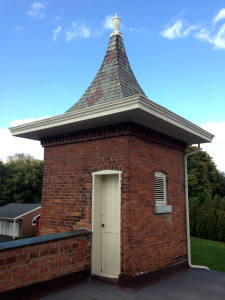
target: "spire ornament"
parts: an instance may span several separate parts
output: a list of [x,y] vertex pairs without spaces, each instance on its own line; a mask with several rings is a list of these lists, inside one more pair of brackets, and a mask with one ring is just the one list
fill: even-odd
[[122,35],[120,31],[120,24],[121,20],[118,15],[117,12],[113,18],[112,17],[112,22],[113,28],[114,30],[110,36],[117,35],[123,36]]
[[90,85],[80,99],[70,108],[66,111],[69,112],[75,111],[78,109],[88,108],[89,107],[119,100],[127,97],[134,96],[138,94],[146,97],[143,91],[139,85],[131,68],[127,57],[123,41],[123,38],[120,32],[120,19],[117,14],[116,14],[112,21],[114,31],[112,32],[104,59],[98,72],[93,80]]

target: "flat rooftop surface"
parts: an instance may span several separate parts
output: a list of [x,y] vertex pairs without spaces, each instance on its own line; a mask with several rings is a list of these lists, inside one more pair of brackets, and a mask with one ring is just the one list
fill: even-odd
[[70,300],[74,299],[81,300],[95,300],[102,299],[106,300],[131,299],[146,300],[144,299],[162,300],[166,299],[173,300],[171,299],[184,300],[204,300],[211,299],[209,300],[225,299],[225,273],[210,270],[210,271],[198,269],[190,269],[175,276],[155,284],[136,290],[137,291],[123,289],[115,285],[111,285],[100,281],[89,279],[85,281],[66,288],[67,289],[56,292],[53,292],[44,297],[40,297],[39,299],[48,300]]

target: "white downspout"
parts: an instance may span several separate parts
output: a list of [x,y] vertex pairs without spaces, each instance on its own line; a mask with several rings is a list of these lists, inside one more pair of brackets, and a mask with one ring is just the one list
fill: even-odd
[[188,259],[188,263],[189,267],[193,268],[197,268],[209,270],[209,268],[205,266],[193,265],[191,262],[191,255],[190,236],[190,230],[189,211],[189,207],[188,188],[188,183],[187,164],[187,158],[192,155],[196,154],[201,151],[200,146],[200,144],[198,144],[198,149],[192,152],[188,153],[184,156],[185,177],[185,186],[186,204],[186,220],[187,238],[187,245]]

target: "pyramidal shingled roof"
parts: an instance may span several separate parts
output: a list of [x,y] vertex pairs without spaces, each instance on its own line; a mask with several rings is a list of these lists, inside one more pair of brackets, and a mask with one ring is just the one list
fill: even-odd
[[119,25],[120,19],[116,14],[113,19],[114,31],[110,37],[109,43],[103,62],[97,74],[91,84],[83,95],[78,102],[73,105],[67,112],[73,111],[78,109],[85,108],[98,104],[100,104],[111,101],[139,94],[145,95],[143,91],[139,85],[134,75],[129,63],[126,53],[121,33],[119,31]]

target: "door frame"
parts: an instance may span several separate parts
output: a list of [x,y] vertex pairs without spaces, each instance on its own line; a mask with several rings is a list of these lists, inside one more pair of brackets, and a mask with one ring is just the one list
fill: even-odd
[[[98,214],[99,204],[101,208],[102,207],[98,200],[102,196],[99,194],[99,190],[98,188],[102,185],[101,180],[102,180],[102,176],[113,175],[117,175],[118,177],[119,195],[119,206],[120,216],[119,220],[120,224],[119,223],[120,231],[120,249],[119,264],[120,264],[119,271],[120,274],[121,270],[121,177],[122,171],[114,170],[100,170],[102,171],[93,172],[92,175],[92,241],[91,264],[91,272],[93,275],[96,274],[101,275],[102,256],[101,249],[100,220],[100,215],[98,215]],[[100,192],[101,193],[101,189]]]

